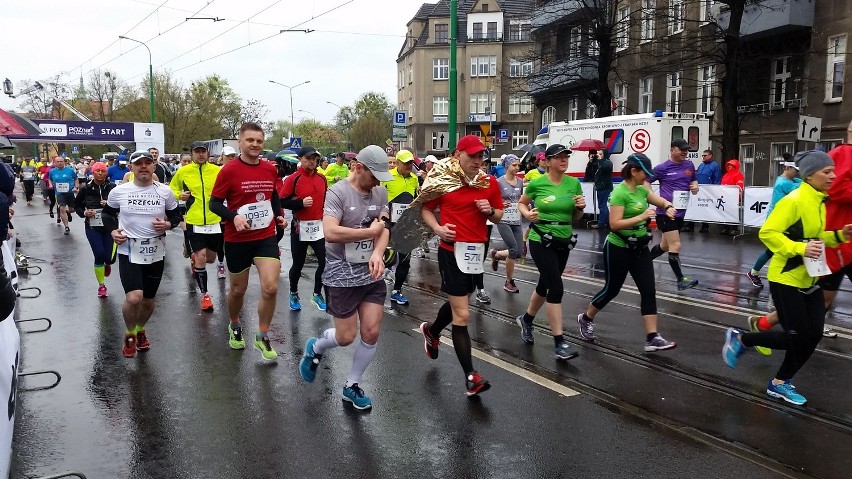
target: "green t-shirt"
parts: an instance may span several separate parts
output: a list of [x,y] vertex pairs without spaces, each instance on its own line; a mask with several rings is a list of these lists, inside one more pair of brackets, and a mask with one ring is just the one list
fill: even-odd
[[[551,182],[548,176],[544,175],[531,181],[523,193],[534,202],[539,214],[539,223],[535,226],[544,233],[549,233],[555,237],[567,239],[571,237],[573,229],[571,225],[575,208],[574,195],[583,195],[580,183],[576,178],[565,175],[560,184],[556,185]],[[535,230],[530,229],[530,239],[540,242],[541,238]],[[555,225],[541,224],[548,221],[558,221],[568,223],[564,225]]]
[[336,183],[335,178],[336,176],[342,179],[347,178],[349,174],[349,170],[348,166],[344,163],[343,165],[339,165],[335,162],[330,164],[325,170],[325,175],[327,179],[328,186],[330,187]]
[[[623,181],[614,190],[611,194],[609,200],[611,206],[624,206],[623,219],[627,219],[632,218],[641,214],[649,208],[648,197],[650,192],[641,185],[636,187],[636,192],[632,191]],[[647,227],[647,222],[642,222],[629,229],[620,230],[619,233],[625,236],[631,236],[639,238],[646,236],[648,234]],[[606,240],[615,246],[623,247],[627,246],[624,241],[614,233],[610,232]]]

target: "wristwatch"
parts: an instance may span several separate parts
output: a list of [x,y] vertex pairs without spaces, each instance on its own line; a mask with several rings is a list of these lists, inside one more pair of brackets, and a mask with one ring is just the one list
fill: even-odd
[[492,206],[490,212],[487,216],[489,218],[495,215],[496,211]]
[[676,208],[671,204],[667,205],[664,209],[667,210],[671,208]]

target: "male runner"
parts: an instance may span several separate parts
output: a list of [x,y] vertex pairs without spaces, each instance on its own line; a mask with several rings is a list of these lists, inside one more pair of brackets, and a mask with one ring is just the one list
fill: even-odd
[[25,194],[27,205],[30,206],[33,198],[35,183],[38,177],[37,165],[32,158],[27,158],[22,162],[21,167],[20,176]]
[[55,191],[58,208],[59,217],[64,227],[64,235],[70,235],[68,206],[74,206],[74,196],[77,192],[76,179],[76,173],[74,169],[70,167],[66,167],[64,158],[57,156],[54,160],[54,166],[49,172],[49,180]]
[[[419,182],[417,176],[412,173],[414,156],[412,152],[407,150],[400,150],[395,157],[397,167],[389,170],[393,180],[383,183],[387,190],[390,204],[390,219],[393,225],[398,220],[402,213],[415,198],[419,190]],[[408,304],[408,300],[402,293],[402,287],[407,278],[410,268],[411,253],[408,253],[400,257],[394,273],[394,284],[390,298],[392,302],[402,305]]]

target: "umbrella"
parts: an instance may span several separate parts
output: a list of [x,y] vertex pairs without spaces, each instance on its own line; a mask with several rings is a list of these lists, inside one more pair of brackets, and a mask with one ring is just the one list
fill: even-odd
[[286,149],[278,152],[275,157],[286,161],[292,163],[298,163],[297,154],[290,149]]
[[605,149],[605,145],[602,141],[595,139],[584,139],[574,144],[570,147],[572,151],[585,151],[600,150]]
[[513,149],[516,151],[523,151],[528,153],[532,156],[541,151],[545,151],[545,145],[537,144],[523,144]]
[[38,136],[44,133],[37,125],[30,120],[17,114],[0,109],[0,135],[29,136]]

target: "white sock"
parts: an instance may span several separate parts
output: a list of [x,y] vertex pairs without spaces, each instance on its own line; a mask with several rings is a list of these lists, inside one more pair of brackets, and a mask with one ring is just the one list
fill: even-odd
[[359,340],[359,344],[357,345],[353,357],[352,366],[345,385],[348,387],[359,382],[364,372],[372,360],[376,352],[376,344],[371,345],[366,343],[362,340]]
[[317,354],[324,355],[327,350],[334,348],[339,346],[335,338],[335,328],[329,328],[323,332],[323,333],[313,345],[314,352]]

